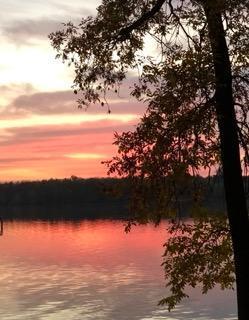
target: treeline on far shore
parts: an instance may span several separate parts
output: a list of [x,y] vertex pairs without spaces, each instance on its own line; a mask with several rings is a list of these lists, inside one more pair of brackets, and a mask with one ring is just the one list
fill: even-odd
[[115,192],[111,192],[115,187],[116,182],[119,182],[119,190],[121,180],[109,178],[95,178],[85,179],[72,176],[71,178],[65,179],[54,179],[35,181],[8,182],[4,183],[0,183],[0,206],[6,206],[37,205],[43,205],[47,206],[52,205],[57,205],[59,206],[76,204],[100,202],[107,202],[119,199],[120,200],[126,198],[128,195],[123,192],[121,196],[121,190],[115,194]]
[[127,210],[128,199],[127,188],[123,188],[124,180],[108,178],[95,178],[85,179],[72,176],[71,178],[63,179],[54,179],[34,181],[30,181],[10,182],[0,183],[0,217],[5,218],[39,218],[43,219],[55,218],[76,219],[84,217],[88,218],[115,217],[119,218],[124,217]]
[[[30,181],[10,182],[0,183],[0,206],[43,205],[47,206],[52,205],[56,205],[60,206],[67,205],[93,203],[97,202],[102,203],[117,201],[127,201],[132,191],[130,182],[128,179],[106,178],[91,178],[85,179],[74,176],[70,178]],[[196,178],[204,185],[210,185],[206,192],[211,196],[219,197],[223,195],[222,179],[214,177],[210,179],[200,177]]]
[[[131,183],[126,179],[104,178],[97,178],[85,179],[72,176],[71,178],[63,179],[53,179],[37,181],[32,181],[10,182],[0,183],[0,216],[5,217],[15,216],[17,215],[24,216],[32,215],[35,206],[36,214],[46,217],[51,215],[68,216],[68,212],[71,212],[70,217],[74,214],[76,218],[89,215],[93,217],[117,216],[119,218],[128,216],[129,199],[132,193]],[[221,177],[215,177],[207,178],[197,177],[201,183],[207,186],[204,199],[204,204],[210,207],[219,207],[223,206],[224,198],[223,186]]]

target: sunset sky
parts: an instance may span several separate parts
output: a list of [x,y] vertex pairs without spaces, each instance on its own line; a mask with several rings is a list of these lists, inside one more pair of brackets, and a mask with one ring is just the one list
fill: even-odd
[[56,52],[52,49],[48,39],[48,34],[61,28],[61,22],[73,21],[77,23],[81,17],[95,14],[95,9],[100,1],[94,0],[76,0],[70,4],[65,0],[0,0],[1,7],[0,20],[0,90],[0,181],[19,180],[31,180],[53,178],[62,178],[74,175],[81,177],[95,177],[106,176],[106,169],[100,162],[115,156],[116,149],[112,144],[114,131],[121,132],[127,130],[132,130],[143,112],[144,106],[132,101],[127,94],[128,83],[121,91],[120,98],[114,97],[109,100],[112,112],[108,114],[106,109],[99,106],[92,106],[86,111],[77,109],[76,97],[72,92],[71,87],[73,80],[73,70],[55,59]]

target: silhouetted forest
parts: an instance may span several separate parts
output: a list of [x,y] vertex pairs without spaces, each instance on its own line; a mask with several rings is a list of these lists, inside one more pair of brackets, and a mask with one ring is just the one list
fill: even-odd
[[[60,206],[68,204],[83,204],[81,203],[109,202],[121,197],[121,189],[118,193],[111,192],[117,180],[109,178],[97,179],[96,178],[90,179],[83,179],[75,177],[71,177],[70,179],[55,179],[36,181],[10,182],[0,184],[0,206],[25,205],[56,205]],[[122,193],[122,197],[123,199],[127,197],[126,193]],[[110,198],[110,193],[112,193],[112,198]]]
[[128,195],[125,179],[100,178],[84,179],[73,176],[69,179],[53,179],[37,181],[5,182],[0,184],[0,215],[4,218],[25,218],[54,219],[61,218],[65,219],[92,218],[118,218],[127,217]]
[[[8,182],[0,184],[0,216],[4,218],[30,218],[53,219],[62,218],[66,219],[91,218],[112,218],[125,219],[129,217],[129,206],[131,195],[131,184],[128,179],[100,178],[84,179],[72,176],[70,179],[53,179],[37,181]],[[221,177],[204,178],[199,177],[195,178],[205,187],[205,194],[203,198],[203,205],[209,208],[214,209],[224,210],[224,191]]]

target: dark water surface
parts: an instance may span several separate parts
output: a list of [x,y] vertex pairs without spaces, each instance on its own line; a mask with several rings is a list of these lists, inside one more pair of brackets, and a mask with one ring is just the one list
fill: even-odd
[[118,320],[149,319],[153,320],[166,319],[208,319],[236,319],[236,312],[235,293],[231,291],[222,291],[217,288],[213,290],[207,295],[202,296],[198,290],[192,290],[190,298],[186,300],[169,314],[165,308],[158,307],[157,302],[168,293],[164,286],[163,270],[161,266],[163,249],[162,245],[167,237],[166,229],[166,222],[157,228],[150,226],[142,226],[134,228],[131,233],[125,235],[123,221],[99,220],[83,220],[76,222],[47,222],[35,221],[23,222],[17,221],[4,223],[4,232],[0,239],[0,320]]

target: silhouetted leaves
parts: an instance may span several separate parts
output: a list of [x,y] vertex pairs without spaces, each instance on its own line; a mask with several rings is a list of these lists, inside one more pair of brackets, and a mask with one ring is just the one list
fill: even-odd
[[[138,80],[131,89],[130,94],[147,105],[147,109],[140,122],[134,130],[115,135],[115,143],[119,153],[111,160],[106,162],[110,173],[132,180],[133,198],[132,204],[135,220],[144,223],[151,221],[159,223],[161,218],[177,216],[186,209],[186,199],[192,199],[193,206],[198,213],[205,189],[192,178],[205,171],[210,174],[210,170],[219,167],[221,163],[220,136],[217,118],[217,78],[215,73],[213,55],[205,11],[207,2],[216,7],[223,20],[222,25],[230,57],[232,77],[233,95],[241,154],[241,161],[246,169],[248,162],[249,128],[248,124],[249,102],[249,62],[248,58],[249,44],[248,31],[249,10],[248,1],[244,0],[211,1],[129,0],[104,0],[98,8],[96,17],[89,17],[82,20],[78,27],[69,22],[62,31],[58,31],[50,35],[53,46],[58,52],[63,61],[73,59],[75,70],[74,86],[82,96],[78,101],[81,106],[105,101],[108,91],[116,92],[130,70],[138,70]],[[227,233],[221,233],[221,221],[201,221],[189,226],[177,225],[178,231],[183,232],[182,238],[178,235],[167,244],[164,265],[166,273],[171,279],[172,296],[163,301],[171,308],[185,296],[184,289],[186,285],[195,286],[198,280],[202,281],[204,293],[218,282],[225,288],[230,286],[233,279],[232,274],[230,241]],[[144,49],[147,42],[157,51],[153,57],[145,53]],[[204,250],[211,256],[211,262],[207,261]],[[191,273],[190,265],[196,273]],[[189,278],[185,271],[189,270]]]
[[203,294],[217,285],[220,285],[221,289],[233,288],[235,277],[234,272],[233,253],[230,235],[226,219],[221,217],[207,217],[197,219],[191,222],[187,221],[185,222],[173,223],[168,230],[171,236],[165,244],[165,252],[163,256],[163,264],[167,285],[170,289],[171,295],[159,301],[159,305],[166,304],[170,310],[184,298],[189,296],[184,292],[189,286],[194,288],[197,286],[201,288]]

